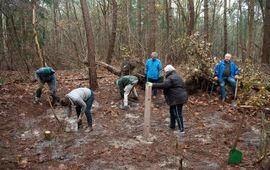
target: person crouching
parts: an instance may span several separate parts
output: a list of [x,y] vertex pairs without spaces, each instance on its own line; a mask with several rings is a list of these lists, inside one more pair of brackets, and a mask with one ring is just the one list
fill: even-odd
[[123,76],[119,79],[115,81],[115,83],[119,89],[120,91],[121,98],[123,99],[123,108],[124,110],[128,109],[128,97],[131,91],[134,93],[135,99],[138,99],[138,95],[136,90],[135,87],[135,86],[138,82],[138,78],[136,76],[130,75],[126,75],[128,76]]

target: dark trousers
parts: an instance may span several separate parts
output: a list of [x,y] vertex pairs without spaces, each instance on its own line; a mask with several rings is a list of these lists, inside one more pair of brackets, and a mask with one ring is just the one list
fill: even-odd
[[179,105],[174,105],[170,106],[170,128],[175,129],[175,126],[176,120],[180,131],[184,131],[184,126],[183,121],[182,110],[183,104],[177,104]]
[[[85,101],[86,104],[86,108],[84,112],[85,112],[87,119],[88,124],[91,128],[92,126],[92,115],[91,110],[94,99],[94,95],[92,91],[92,95]],[[83,107],[79,106],[76,106],[75,110],[76,109],[77,116],[79,119],[79,117],[81,113],[81,108]]]
[[[150,78],[147,78],[147,82],[156,83],[160,82],[159,81],[159,79],[155,80]],[[156,96],[157,94],[157,90],[159,90],[155,88],[153,89],[152,90],[152,96]]]

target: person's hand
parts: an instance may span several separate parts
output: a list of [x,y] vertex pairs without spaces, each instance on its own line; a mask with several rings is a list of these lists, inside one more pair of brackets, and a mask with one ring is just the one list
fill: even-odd
[[216,76],[212,79],[215,81],[219,80],[218,79],[218,77]]
[[152,86],[154,84],[150,82],[147,82],[146,85],[148,86]]
[[240,79],[240,76],[239,75],[235,75],[235,79],[238,79],[236,80]]

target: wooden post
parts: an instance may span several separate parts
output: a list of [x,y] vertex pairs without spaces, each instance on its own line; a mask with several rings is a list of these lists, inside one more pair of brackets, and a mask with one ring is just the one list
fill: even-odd
[[145,104],[144,119],[144,137],[147,138],[149,137],[150,131],[150,123],[151,107],[151,102],[152,90],[152,86],[146,85],[145,92]]

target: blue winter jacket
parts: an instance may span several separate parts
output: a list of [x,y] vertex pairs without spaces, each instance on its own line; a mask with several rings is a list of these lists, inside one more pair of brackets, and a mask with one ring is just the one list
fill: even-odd
[[[219,64],[215,67],[215,76],[217,76],[219,81],[219,83],[222,79],[225,68],[226,67],[225,60],[221,60]],[[231,59],[230,61],[230,65],[229,63],[230,71],[230,77],[234,78],[235,80],[235,75],[239,75],[240,74],[238,68],[238,67]]]
[[152,60],[154,59],[151,58],[147,60],[146,65],[146,75],[148,80],[149,78],[154,80],[158,80],[161,76],[162,72],[162,65],[159,59]]

